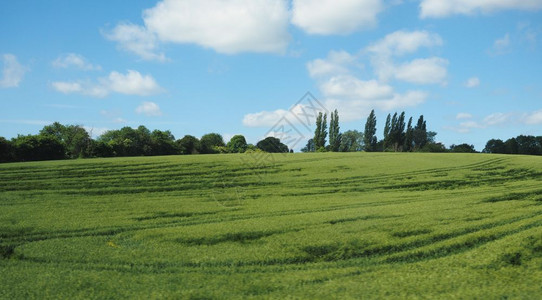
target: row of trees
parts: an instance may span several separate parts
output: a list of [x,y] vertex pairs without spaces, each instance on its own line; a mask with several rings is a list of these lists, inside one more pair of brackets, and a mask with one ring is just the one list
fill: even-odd
[[236,153],[241,153],[249,151],[286,152],[291,151],[278,138],[268,137],[260,141],[256,145],[248,144],[243,135],[234,135],[229,142],[225,143],[222,136],[216,132],[203,135],[200,139],[190,135],[186,135],[182,138],[177,140],[169,130],[164,131],[156,130],[151,131],[144,126],[134,129],[130,127],[124,127],[118,130],[107,131],[96,139],[91,139],[91,134],[82,127],[77,125],[64,125],[57,122],[46,126],[36,135],[21,135],[10,140],[0,137],[0,162],[46,160],[94,157],[141,156],[191,154]]
[[[205,134],[199,139],[191,135],[186,135],[177,141],[170,131],[150,130],[143,126],[134,129],[130,127],[107,131],[96,139],[91,139],[91,134],[79,125],[64,125],[57,122],[46,126],[36,135],[21,135],[10,140],[0,137],[0,162],[63,159],[93,157],[135,156],[229,153],[243,153],[249,151],[263,151],[271,153],[282,152],[293,152],[276,137],[268,137],[260,141],[256,145],[248,144],[243,135],[235,135],[226,144],[221,135],[216,133]],[[314,136],[301,151],[306,152],[320,152],[324,151],[343,152],[366,151],[370,152],[381,151],[407,152],[412,151],[435,152],[476,152],[473,145],[466,144],[452,145],[447,149],[443,144],[435,142],[436,133],[428,130],[423,115],[419,116],[415,126],[411,116],[406,123],[405,112],[388,114],[383,131],[383,139],[376,138],[377,120],[373,109],[366,120],[364,131],[351,130],[340,132],[338,111],[336,110],[330,114],[329,131],[326,114],[319,113],[316,119],[316,127]],[[487,153],[542,155],[542,136],[529,136],[521,135],[504,141],[497,139],[490,139],[482,152]]]
[[366,120],[364,132],[362,133],[356,130],[350,130],[340,134],[339,118],[338,111],[336,110],[330,114],[331,118],[329,126],[329,143],[326,147],[326,138],[328,134],[327,127],[327,114],[323,113],[319,113],[316,119],[316,126],[314,138],[309,140],[306,145],[301,151],[306,152],[323,151],[342,152],[365,151],[369,152],[382,151],[393,151],[398,152],[409,151],[446,152],[445,146],[434,141],[436,133],[431,131],[427,131],[427,126],[425,121],[423,115],[418,118],[417,124],[413,127],[413,118],[410,117],[407,125],[405,121],[405,112],[400,113],[388,114],[384,129],[384,137],[380,142],[376,136],[377,127],[377,119],[373,109]]
[[511,138],[505,141],[498,139],[492,139],[487,142],[485,147],[483,150],[484,153],[514,154],[535,155],[542,155],[542,136],[532,136],[521,135],[514,138]]

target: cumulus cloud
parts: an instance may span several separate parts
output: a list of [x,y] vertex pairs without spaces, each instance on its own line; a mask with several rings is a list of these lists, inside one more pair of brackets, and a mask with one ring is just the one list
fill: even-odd
[[466,81],[465,86],[468,88],[472,88],[476,87],[480,85],[480,82],[479,78],[475,77],[471,77]]
[[[397,91],[387,80],[392,79],[415,84],[446,84],[448,60],[438,57],[420,58],[396,63],[401,57],[407,54],[413,54],[421,48],[442,45],[443,41],[438,35],[424,31],[397,31],[370,45],[358,53],[354,55],[345,51],[330,51],[326,58],[319,58],[309,61],[306,65],[309,76],[315,80],[322,97],[324,106],[329,110],[337,109],[343,121],[359,120],[367,116],[372,109],[377,109],[388,111],[417,106],[426,101],[429,96],[427,92],[415,89],[407,89],[403,91]],[[273,111],[263,111],[244,115],[243,124],[250,127],[272,126],[291,113],[281,108]],[[376,78],[367,78],[361,59],[369,59],[373,67],[373,72]],[[360,76],[360,71],[364,71],[364,76]]]
[[52,62],[53,67],[58,68],[67,68],[74,67],[78,69],[85,70],[101,70],[101,66],[92,64],[88,62],[86,58],[79,54],[72,53],[68,53],[60,56]]
[[98,79],[96,83],[85,81],[65,82],[63,81],[53,82],[52,87],[59,92],[67,94],[76,93],[94,97],[106,97],[112,92],[129,95],[146,96],[156,94],[162,92],[163,90],[156,82],[152,76],[148,75],[142,75],[138,72],[133,70],[128,70],[126,74],[124,74],[114,71],[110,73],[108,77]]
[[160,43],[194,44],[212,49],[220,53],[233,54],[243,52],[278,53],[284,53],[291,37],[288,32],[289,16],[287,0],[209,0],[205,1],[193,0],[164,0],[143,12],[144,27],[126,23],[117,25],[112,31],[104,34],[109,39],[118,42],[120,48],[134,53],[147,60],[166,60],[164,54],[158,51]]
[[18,62],[16,56],[12,54],[3,54],[2,59],[3,63],[2,76],[0,79],[0,88],[5,88],[18,87],[23,78],[25,73],[26,73],[27,69]]
[[243,125],[249,127],[270,127],[276,124],[280,119],[288,114],[288,110],[279,109],[274,111],[265,111],[254,113],[250,113],[245,115],[242,121]]
[[408,31],[400,30],[387,35],[382,39],[374,43],[365,49],[366,51],[371,52],[380,56],[399,56],[416,52],[419,48],[426,47],[441,46],[443,43],[442,38],[437,34],[424,31]]
[[157,104],[153,102],[143,102],[134,110],[139,114],[144,114],[148,116],[153,116],[153,117],[162,115],[162,112]]
[[82,87],[81,83],[75,82],[53,82],[52,85],[54,89],[62,93],[67,94],[81,92],[83,91],[83,87]]
[[376,25],[377,21],[377,15],[384,9],[383,0],[322,0],[318,1],[310,0],[293,0],[292,5],[292,23],[303,30],[310,34],[320,34],[324,35],[335,34],[347,34],[355,31],[372,27]]
[[374,70],[380,80],[385,81],[395,79],[411,83],[420,84],[446,84],[448,60],[439,57],[421,58],[410,61],[399,63],[395,61],[403,55],[415,53],[421,48],[431,48],[436,46],[440,46],[444,43],[439,35],[425,31],[405,31],[401,30],[389,34],[382,39],[365,48],[364,52],[369,53]]
[[446,83],[448,60],[437,57],[431,57],[433,58],[421,59],[416,59],[410,62],[404,63],[394,68],[394,77],[399,80],[417,84],[436,84],[440,83],[444,85]]
[[310,77],[315,78],[319,78],[330,75],[345,74],[350,72],[349,68],[353,65],[361,66],[356,60],[356,57],[345,51],[333,51],[333,50],[329,52],[327,59],[316,59],[307,63],[307,67]]
[[108,88],[112,91],[123,94],[132,95],[146,96],[159,93],[163,90],[156,82],[152,76],[148,75],[142,75],[138,72],[133,70],[128,70],[127,74],[123,74],[115,71],[111,72],[107,79],[101,80],[103,85]]
[[446,17],[457,14],[466,15],[473,15],[481,13],[486,14],[503,10],[520,10],[535,11],[542,8],[542,1],[538,0],[524,0],[520,1],[514,0],[494,0],[490,1],[484,0],[448,0],[444,1],[440,0],[422,0],[420,4],[420,18],[439,18]]
[[128,23],[120,23],[111,32],[104,32],[105,37],[110,40],[117,42],[119,48],[125,51],[131,52],[146,60],[166,61],[167,59],[164,53],[159,51],[159,43],[156,34],[144,27]]
[[338,76],[334,76],[325,81],[320,85],[320,89],[324,95],[324,96],[332,98],[343,98],[354,99],[358,98],[365,99],[383,99],[391,97],[393,94],[393,88],[387,84],[382,84],[375,80],[371,80],[365,81],[351,75],[342,75]]

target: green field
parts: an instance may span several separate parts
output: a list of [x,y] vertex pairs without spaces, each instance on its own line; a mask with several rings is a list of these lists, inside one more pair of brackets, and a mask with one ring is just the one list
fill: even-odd
[[102,159],[6,164],[0,164],[0,298],[188,298],[193,299],[226,298],[440,298],[539,299],[542,294],[542,157],[471,154],[365,153],[314,153],[310,154],[279,154],[261,157],[264,163],[256,164],[251,154]]

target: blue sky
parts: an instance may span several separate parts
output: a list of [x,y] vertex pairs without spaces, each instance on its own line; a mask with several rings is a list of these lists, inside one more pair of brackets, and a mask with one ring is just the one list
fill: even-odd
[[[417,1],[401,0],[195,0],[127,1],[34,1],[3,1],[0,6],[0,136],[11,138],[19,134],[35,134],[45,125],[54,122],[84,125],[96,136],[108,129],[144,125],[151,129],[169,129],[178,139],[187,134],[198,136],[211,132],[219,132],[227,139],[235,134],[244,134],[252,144],[267,135],[276,133],[277,124],[286,120],[300,138],[310,138],[311,128],[303,127],[296,117],[310,105],[302,98],[308,91],[316,97],[321,109],[339,110],[342,131],[353,129],[363,131],[365,120],[371,109],[376,110],[379,139],[387,113],[404,111],[415,119],[422,114],[427,118],[428,129],[437,132],[437,140],[449,145],[466,142],[481,150],[489,138],[505,139],[521,134],[542,135],[542,0],[470,0],[423,0]],[[300,149],[305,141],[290,146]]]

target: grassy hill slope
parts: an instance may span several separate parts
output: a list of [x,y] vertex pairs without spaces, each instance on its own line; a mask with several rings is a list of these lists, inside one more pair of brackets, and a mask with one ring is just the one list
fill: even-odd
[[265,155],[255,154],[186,156],[104,159],[4,164],[0,168],[0,298],[93,298],[146,297],[221,298],[227,297],[376,298],[424,297],[429,298],[537,298],[542,292],[542,157],[464,154],[315,153]]

